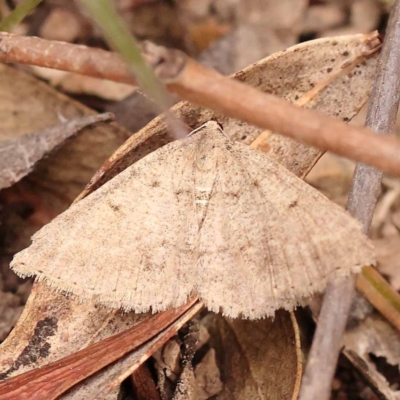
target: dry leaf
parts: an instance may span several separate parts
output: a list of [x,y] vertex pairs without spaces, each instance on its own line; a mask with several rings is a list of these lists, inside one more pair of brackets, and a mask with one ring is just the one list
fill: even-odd
[[[33,174],[23,181],[27,187],[35,187],[34,191],[39,199],[50,207],[57,214],[68,207],[91,178],[98,167],[107,157],[130,136],[130,132],[115,124],[111,124],[88,129],[47,159],[38,163]],[[97,113],[61,94],[42,82],[29,75],[5,65],[0,64],[0,116],[2,123],[0,127],[0,137],[4,140],[15,139],[33,131],[40,132],[52,126],[59,124],[60,115],[67,120]]]
[[296,361],[296,343],[299,339],[291,323],[291,317],[287,312],[279,311],[274,320],[266,319],[255,321],[249,321],[237,319],[232,320],[210,313],[203,322],[210,332],[210,345],[215,351],[223,388],[218,395],[218,400],[247,399],[261,400],[268,399],[290,399],[298,383],[296,378],[299,366]]
[[15,256],[11,266],[21,277],[35,276],[50,286],[111,307],[140,312],[161,311],[184,304],[192,293],[199,296],[210,310],[232,317],[258,318],[273,315],[277,308],[291,310],[309,296],[324,289],[328,281],[335,277],[349,274],[375,262],[372,245],[361,232],[361,225],[328,199],[261,153],[242,144],[231,141],[214,122],[209,122],[188,138],[171,143],[152,153],[125,170],[90,196],[75,204],[36,234],[30,247]]
[[83,129],[95,124],[113,119],[112,113],[102,114],[77,118],[68,121],[46,129],[41,132],[34,132],[18,137],[0,141],[0,154],[2,154],[0,162],[0,190],[10,186],[32,171],[35,164],[46,155],[57,148],[67,139],[76,134]]
[[[372,388],[379,394],[379,398],[387,400],[400,400],[400,335],[392,326],[379,315],[375,313],[368,316],[356,326],[346,331],[344,339],[344,343],[345,347],[344,352],[347,357],[352,363],[362,374]],[[393,373],[391,377],[385,377],[379,367],[379,359],[388,366],[392,366]],[[383,369],[387,371],[388,367]]]
[[[357,96],[361,94],[359,86],[365,77],[366,72],[371,80],[375,73],[377,51],[380,47],[380,42],[377,38],[377,31],[369,35],[360,35],[358,43],[348,43],[338,52],[332,52],[332,49],[337,49],[341,42],[340,38],[331,38],[331,48],[323,46],[323,42],[315,41],[315,51],[321,45],[318,54],[318,62],[326,65],[320,69],[313,75],[308,77],[303,83],[307,88],[303,94],[291,95],[290,100],[299,106],[318,109],[328,114],[348,122],[350,118],[342,113],[354,116],[356,111],[347,109],[348,96]],[[305,176],[323,153],[318,149],[309,147],[286,137],[274,133],[264,132],[264,134],[257,138],[253,145],[272,147],[273,151],[269,153],[271,157],[280,160],[284,158],[286,162],[282,164],[292,171],[297,169],[296,162],[298,157],[307,157],[310,161],[306,164],[309,168],[299,171],[300,176]],[[308,57],[301,53],[309,47],[305,44],[296,46],[297,55],[301,57]],[[294,69],[286,73],[295,75],[299,74],[295,64],[289,66]],[[370,68],[362,69],[366,62],[371,62]],[[325,105],[318,105],[322,101]],[[356,107],[358,111],[362,107]],[[360,80],[354,78],[359,76]],[[288,146],[291,141],[292,145]]]

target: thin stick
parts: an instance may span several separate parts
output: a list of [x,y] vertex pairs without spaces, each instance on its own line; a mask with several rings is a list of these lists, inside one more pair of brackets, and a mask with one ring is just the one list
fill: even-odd
[[[328,285],[321,310],[300,393],[300,400],[309,400],[314,399],[323,400],[330,399],[331,385],[342,344],[342,339],[352,300],[355,290],[355,277],[334,280]],[[370,127],[381,134],[389,134],[394,132],[400,96],[400,0],[397,0],[393,6],[388,24],[387,35],[383,47],[378,69],[378,73],[371,98],[367,118],[366,125]],[[355,172],[347,206],[350,213],[362,223],[364,232],[368,232],[376,202],[380,193],[382,173],[366,165],[358,164]]]
[[[374,166],[386,172],[400,175],[400,141],[390,137],[379,137],[366,128],[350,126],[336,119],[310,110],[297,107],[286,101],[264,93],[254,88],[234,80],[224,77],[216,72],[208,69],[176,50],[167,49],[147,43],[143,48],[143,55],[153,68],[158,78],[165,83],[168,90],[176,93],[185,99],[233,118],[240,119],[262,128],[277,132],[309,145]],[[88,75],[128,83],[135,84],[131,71],[117,54],[98,49],[91,49],[86,47],[34,38],[22,37],[0,32],[0,62],[19,62],[82,73]]]

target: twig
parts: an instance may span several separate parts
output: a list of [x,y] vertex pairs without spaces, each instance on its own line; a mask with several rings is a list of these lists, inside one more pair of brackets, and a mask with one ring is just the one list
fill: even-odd
[[[262,128],[277,132],[299,141],[373,166],[389,173],[400,175],[400,142],[393,138],[379,137],[366,128],[350,126],[338,120],[307,109],[302,109],[274,96],[266,94],[252,87],[222,76],[216,72],[208,69],[176,50],[167,49],[147,43],[143,48],[143,55],[153,68],[157,77],[166,84],[168,90],[176,93],[185,99],[222,113],[230,117],[242,120]],[[99,49],[95,49],[64,43],[0,33],[0,62],[18,62],[77,72],[92,76],[128,83],[135,84],[130,71],[119,55]]]
[[43,1],[41,0],[25,0],[25,1],[17,5],[15,9],[6,17],[1,21],[0,26],[0,31],[10,31],[16,26],[32,11]]
[[[315,399],[322,400],[329,399],[332,379],[334,374],[338,357],[342,344],[342,339],[352,300],[354,293],[355,277],[335,280],[328,285],[321,310],[300,393],[300,400],[308,400]],[[400,0],[397,0],[393,6],[388,24],[387,33],[379,64],[377,77],[374,87],[368,111],[366,125],[382,134],[388,134],[394,131],[400,96]],[[362,223],[364,232],[368,232],[374,210],[381,188],[382,173],[366,165],[358,164],[355,172],[347,206],[350,213]]]

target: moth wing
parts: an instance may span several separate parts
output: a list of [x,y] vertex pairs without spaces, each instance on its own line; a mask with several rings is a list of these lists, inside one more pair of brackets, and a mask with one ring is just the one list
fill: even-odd
[[178,141],[167,145],[134,164],[89,196],[75,204],[34,235],[32,245],[16,255],[11,265],[15,272],[23,277],[35,275],[57,289],[68,291],[81,297],[112,306],[140,312],[148,310],[151,306],[156,311],[179,305],[185,302],[194,285],[195,264],[193,247],[196,240],[197,231],[193,193],[193,173],[192,169],[196,137],[186,142]]
[[273,315],[277,308],[292,309],[305,298],[312,294],[323,290],[329,280],[336,276],[345,275],[375,261],[372,244],[361,231],[361,225],[341,208],[291,173],[261,153],[238,143],[232,145],[230,151],[222,151],[215,183],[199,238],[198,291],[210,310],[221,311],[232,318],[240,315],[251,318]]

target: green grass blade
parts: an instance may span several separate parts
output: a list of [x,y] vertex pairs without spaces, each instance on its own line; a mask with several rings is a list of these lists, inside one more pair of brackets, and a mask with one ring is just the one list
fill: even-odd
[[21,23],[22,20],[44,0],[26,0],[20,4],[6,17],[0,22],[0,31],[5,31],[9,32],[16,26]]
[[110,46],[117,51],[118,51],[131,67],[143,91],[148,95],[164,110],[169,108],[165,90],[157,80],[152,69],[147,64],[142,56],[138,43],[128,30],[124,22],[118,14],[110,0],[77,0],[82,5],[89,15],[99,27]]

